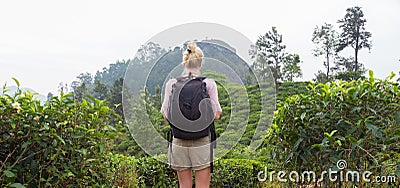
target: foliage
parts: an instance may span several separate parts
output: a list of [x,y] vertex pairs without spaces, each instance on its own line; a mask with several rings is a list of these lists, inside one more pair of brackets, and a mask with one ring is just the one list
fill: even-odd
[[359,63],[359,66],[358,71],[354,71],[355,64],[354,63],[354,58],[350,57],[351,58],[348,58],[337,56],[335,60],[335,66],[330,69],[332,73],[328,78],[327,74],[322,72],[320,69],[315,75],[314,81],[319,82],[325,83],[330,81],[333,80],[339,80],[348,81],[360,79],[365,79],[364,73],[365,75],[366,70],[363,65],[363,64]]
[[307,93],[307,86],[311,83],[307,81],[303,81],[305,82],[284,82],[279,84],[280,90],[277,94],[277,100],[280,101],[284,101],[286,98],[296,94],[303,94]]
[[[262,183],[258,181],[256,176],[259,171],[264,170],[264,164],[254,160],[242,159],[220,159],[214,162],[214,172],[211,179],[211,187],[262,187]],[[169,165],[162,162],[152,157],[144,157],[138,159],[136,168],[139,176],[139,186],[141,187],[145,186],[150,187],[177,187],[178,185],[177,177],[176,172],[169,167]],[[167,157],[164,155],[162,156],[158,156],[155,158]]]
[[[399,174],[400,155],[398,151],[400,138],[400,94],[399,85],[391,81],[393,74],[384,80],[376,80],[370,70],[370,77],[364,80],[355,80],[348,82],[339,81],[326,83],[314,83],[310,84],[307,92],[299,95],[294,95],[279,103],[270,132],[267,137],[274,161],[276,161],[276,168],[301,171],[312,170],[319,172],[330,168],[334,169],[338,160],[342,159],[346,160],[348,165],[347,169],[362,171],[368,170],[377,175]],[[359,182],[360,185],[366,182]]]
[[328,75],[320,70],[318,70],[318,72],[314,74],[315,76],[316,77],[312,79],[313,81],[318,82],[324,83],[328,82],[332,80],[332,76],[331,75],[328,77],[326,76]]
[[[73,82],[72,85],[74,97],[76,100],[83,101],[81,100],[85,97],[84,96],[88,94],[88,89],[86,83],[83,83]],[[75,84],[79,84],[80,85],[75,85]]]
[[115,62],[117,63],[110,64],[108,67],[104,67],[101,71],[97,71],[94,77],[93,82],[97,82],[96,81],[103,83],[109,90],[112,87],[116,79],[123,78],[127,67],[133,60],[129,59],[127,60],[119,60]]
[[107,99],[109,96],[109,90],[106,85],[99,80],[95,80],[94,85],[93,92],[93,96],[101,100]]
[[138,183],[139,178],[136,167],[138,161],[135,157],[118,154],[108,153],[110,154],[106,155],[101,167],[104,172],[103,177],[106,183],[101,186],[125,187],[139,187],[139,181]]
[[264,146],[261,147],[254,151],[249,148],[251,147],[240,145],[236,147],[230,151],[224,156],[223,155],[223,159],[240,159],[253,160],[261,163],[268,164],[272,162],[270,156],[270,155],[267,144],[269,143],[264,143]]
[[83,186],[107,184],[104,178],[106,169],[101,165],[106,158],[105,152],[109,151],[110,141],[116,133],[115,125],[110,125],[110,120],[118,116],[107,106],[106,101],[101,101],[89,96],[90,101],[83,99],[81,103],[73,99],[73,95],[61,93],[60,97],[54,97],[43,106],[32,93],[19,90],[12,96],[4,94],[0,98],[0,142],[2,146],[0,150],[1,165],[0,170],[0,183],[2,187],[17,183],[30,187],[53,186]]
[[301,63],[300,58],[298,54],[287,54],[284,59],[282,73],[283,74],[282,76],[284,81],[293,82],[294,80],[294,78],[298,78],[302,77],[302,72],[299,64]]
[[[331,68],[334,73],[344,72],[348,72],[356,70],[355,69],[355,61],[354,57],[344,57],[338,56],[335,60],[335,66]],[[365,71],[365,69],[362,63],[359,63],[358,66],[358,70],[361,71]]]
[[347,71],[343,72],[340,72],[335,75],[334,78],[338,80],[348,81],[360,79],[365,79],[364,72],[365,71]]
[[246,159],[222,159],[216,161],[214,166],[215,171],[213,174],[211,182],[211,187],[262,187],[262,182],[258,181],[257,176],[258,172],[264,170],[264,164],[257,161]]
[[123,108],[122,103],[123,78],[120,78],[115,80],[113,85],[110,91],[109,97],[107,98],[110,104],[110,108],[114,107],[114,111],[118,114],[123,118],[124,116]]
[[[143,157],[138,159],[136,168],[139,176],[138,182],[141,187],[147,186],[154,187],[177,187],[178,183],[178,179],[175,171],[167,164],[160,161],[153,157]],[[166,155],[158,156],[158,157],[162,157],[166,158],[167,156]]]

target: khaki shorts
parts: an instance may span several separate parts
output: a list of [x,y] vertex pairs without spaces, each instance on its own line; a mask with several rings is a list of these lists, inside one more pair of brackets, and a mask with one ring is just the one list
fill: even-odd
[[188,169],[199,170],[206,168],[210,166],[210,136],[205,137],[193,140],[188,140],[176,138],[174,136],[172,143],[172,148],[169,149],[168,159],[172,169],[179,171]]

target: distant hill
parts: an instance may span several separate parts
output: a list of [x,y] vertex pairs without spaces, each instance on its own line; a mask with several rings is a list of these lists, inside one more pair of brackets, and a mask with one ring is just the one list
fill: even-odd
[[[102,90],[112,90],[116,80],[124,77],[124,87],[129,88],[129,91],[136,94],[145,86],[149,93],[155,94],[157,88],[162,86],[164,81],[181,74],[183,70],[182,61],[182,54],[186,47],[187,43],[177,46],[172,49],[164,49],[158,44],[149,42],[138,50],[134,59],[123,60],[104,68],[96,73],[95,78],[84,78],[80,80],[78,84],[85,82],[85,88],[89,89],[88,93],[95,96]],[[223,41],[215,39],[209,39],[196,42],[198,47],[202,49],[205,57],[202,70],[203,73],[209,71],[218,72],[227,76],[229,82],[236,82],[241,81],[246,85],[257,83],[256,82],[255,76],[247,63],[236,54],[236,49]],[[97,85],[98,91],[93,90]],[[104,84],[105,88],[99,89],[103,87],[100,83]]]
[[231,46],[227,43],[221,40],[215,39],[211,39],[207,40],[203,40],[200,42],[207,43],[212,43],[217,44],[221,46],[223,46],[228,49],[234,53],[236,53],[236,49]]
[[[202,69],[203,71],[210,70],[214,70],[224,74],[229,78],[234,78],[236,74],[241,78],[244,84],[248,84],[255,83],[255,79],[254,75],[250,70],[249,65],[238,56],[235,52],[236,50],[227,44],[222,41],[214,40],[208,40],[205,42],[197,42],[197,46],[202,49],[205,57],[207,57],[204,64]],[[155,93],[155,88],[163,85],[163,81],[167,78],[168,80],[168,75],[175,76],[179,75],[183,71],[183,67],[178,65],[181,65],[183,49],[186,49],[186,47],[182,48],[173,48],[175,49],[166,53],[158,59],[156,64],[152,67],[144,67],[144,69],[135,68],[137,70],[142,72],[149,72],[146,69],[152,68],[152,71],[147,80],[146,86],[149,92],[153,94]],[[130,72],[130,75],[136,76],[135,75]],[[227,80],[232,82],[235,80]],[[130,80],[136,80],[131,78]],[[175,68],[179,68],[175,70]]]
[[[29,91],[34,94],[35,94],[34,96],[42,102],[44,103],[47,99],[47,97],[43,95],[38,93],[34,90],[30,88],[24,87],[19,88],[21,91],[26,92],[24,91]],[[5,92],[9,95],[11,95],[15,94],[18,89],[18,87],[16,86],[8,86],[10,87],[6,87],[7,92]],[[0,88],[0,95],[3,95],[3,88]]]

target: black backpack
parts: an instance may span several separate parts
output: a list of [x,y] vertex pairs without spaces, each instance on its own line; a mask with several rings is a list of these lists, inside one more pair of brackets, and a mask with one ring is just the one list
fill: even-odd
[[180,77],[176,78],[177,82],[172,87],[172,92],[170,96],[170,102],[167,114],[170,125],[172,129],[172,133],[174,137],[183,139],[192,140],[207,136],[210,132],[214,125],[213,121],[214,119],[214,114],[212,108],[212,104],[209,98],[210,98],[206,88],[206,83],[202,81],[207,77],[194,77],[190,76]]
[[204,80],[207,77],[193,77],[190,72],[189,76],[181,77],[176,78],[177,82],[172,87],[172,92],[169,101],[169,107],[167,113],[169,124],[171,128],[167,135],[170,150],[171,150],[172,136],[181,139],[192,140],[204,137],[209,135],[211,136],[210,153],[210,162],[211,172],[213,172],[213,150],[216,146],[216,136],[214,122],[214,114],[211,101]]

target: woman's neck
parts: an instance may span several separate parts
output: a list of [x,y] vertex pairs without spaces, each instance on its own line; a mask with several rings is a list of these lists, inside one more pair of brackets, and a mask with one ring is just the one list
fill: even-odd
[[200,74],[200,69],[186,69],[185,67],[184,71],[184,75],[189,75],[190,72],[193,76],[199,76]]

